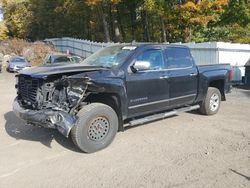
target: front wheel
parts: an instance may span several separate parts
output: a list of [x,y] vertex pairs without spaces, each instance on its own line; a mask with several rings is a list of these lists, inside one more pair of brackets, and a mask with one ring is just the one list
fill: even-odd
[[113,140],[118,130],[118,118],[116,113],[111,107],[101,103],[92,103],[85,106],[79,111],[77,115],[79,119],[76,124],[71,131],[71,136],[74,143],[79,149],[87,153],[95,152],[104,148],[108,146]]
[[212,87],[209,87],[207,93],[206,97],[204,99],[201,103],[200,112],[205,115],[213,115],[217,113],[220,107],[221,101],[221,95],[220,91],[216,88]]

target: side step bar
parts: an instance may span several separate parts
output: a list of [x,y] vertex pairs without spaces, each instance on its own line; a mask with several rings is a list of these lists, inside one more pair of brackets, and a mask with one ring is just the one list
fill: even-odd
[[195,106],[190,106],[177,109],[175,109],[171,111],[165,113],[161,113],[153,115],[148,116],[138,119],[133,120],[128,123],[128,126],[133,126],[143,124],[149,122],[150,122],[172,116],[177,115],[180,113],[194,110],[198,109],[201,107],[198,105],[193,105]]

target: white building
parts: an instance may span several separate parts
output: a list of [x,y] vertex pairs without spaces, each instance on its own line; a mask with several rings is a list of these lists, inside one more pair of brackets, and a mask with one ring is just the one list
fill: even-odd
[[243,77],[245,74],[245,68],[244,66],[246,63],[250,58],[250,45],[248,44],[229,43],[221,42],[207,42],[205,43],[180,43],[181,45],[185,45],[189,47],[190,47],[193,56],[195,60],[198,65],[213,64],[219,64],[228,63],[239,68]]

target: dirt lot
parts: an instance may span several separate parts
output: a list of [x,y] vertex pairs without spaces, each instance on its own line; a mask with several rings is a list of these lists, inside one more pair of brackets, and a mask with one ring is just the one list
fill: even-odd
[[27,126],[12,113],[12,102],[15,96],[14,82],[15,84],[14,74],[0,73],[0,187],[26,187],[127,187],[221,187],[250,187],[250,90],[234,89],[232,93],[227,96],[227,101],[223,103],[219,113],[214,116],[203,116],[196,113],[185,113],[179,116],[128,129],[124,132],[118,133],[114,142],[105,150],[92,154],[81,153],[73,144],[70,139],[66,139],[56,131],[35,127]]

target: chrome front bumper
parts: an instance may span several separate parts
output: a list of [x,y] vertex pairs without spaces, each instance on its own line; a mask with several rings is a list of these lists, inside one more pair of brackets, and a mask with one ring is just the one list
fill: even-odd
[[67,138],[70,132],[70,131],[75,124],[77,120],[77,117],[75,116],[62,111],[53,110],[49,109],[37,110],[24,109],[19,103],[17,99],[15,99],[13,103],[13,110],[16,116],[25,121],[28,123],[48,128],[54,128],[59,129],[57,130]]

